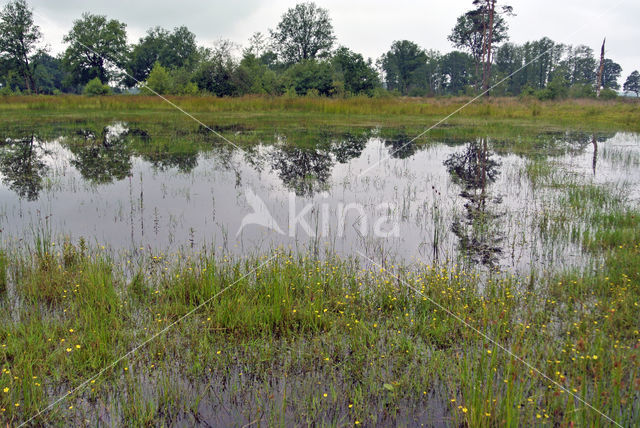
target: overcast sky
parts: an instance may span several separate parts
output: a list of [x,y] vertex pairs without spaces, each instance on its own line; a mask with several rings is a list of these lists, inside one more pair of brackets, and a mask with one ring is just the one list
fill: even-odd
[[[34,9],[46,42],[54,54],[64,49],[62,38],[83,11],[100,14],[123,21],[127,26],[129,41],[133,43],[150,27],[158,25],[169,29],[184,25],[196,34],[199,44],[207,45],[222,37],[244,45],[252,34],[258,31],[268,34],[268,28],[275,28],[282,14],[298,2],[294,0],[126,0],[28,0]],[[603,36],[607,37],[607,56],[623,66],[621,85],[629,72],[640,68],[640,0],[510,0],[516,16],[509,18],[510,40],[517,44],[547,36],[555,41],[570,44],[587,44],[598,54]],[[456,18],[470,8],[471,0],[408,1],[402,0],[316,0],[316,4],[329,10],[338,43],[375,60],[388,49],[394,40],[409,39],[424,48],[435,49],[445,52],[453,49],[446,38],[455,23]]]

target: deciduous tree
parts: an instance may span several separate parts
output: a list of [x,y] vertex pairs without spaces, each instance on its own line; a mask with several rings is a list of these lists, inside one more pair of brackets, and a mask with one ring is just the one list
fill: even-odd
[[370,60],[365,61],[362,55],[356,53],[345,47],[339,47],[333,56],[331,61],[337,74],[341,77],[344,82],[345,91],[354,94],[363,94],[372,95],[375,88],[379,86],[379,78]]
[[39,27],[34,23],[32,11],[25,0],[15,0],[6,4],[0,13],[0,55],[5,56],[13,63],[24,81],[25,87],[28,91],[37,91],[34,75],[34,67],[32,59],[37,52],[37,45],[42,36]]
[[621,66],[619,64],[608,58],[606,58],[604,62],[602,77],[602,84],[603,88],[608,88],[617,90],[621,88],[620,87],[618,80],[621,74],[622,70]]
[[[127,67],[128,73],[138,81],[144,81],[148,76],[156,63],[168,69],[172,69],[185,67],[191,70],[196,65],[198,57],[198,49],[194,35],[186,26],[176,27],[172,32],[159,27],[149,29],[144,37],[140,38],[139,42],[132,47]],[[127,78],[126,86],[132,86],[138,83]]]
[[271,37],[275,47],[283,62],[293,63],[308,59],[327,57],[335,40],[330,18],[327,10],[316,6],[313,2],[297,4],[294,8],[289,9],[283,16],[275,31],[271,30]]
[[385,75],[385,79],[389,90],[397,90],[404,95],[408,94],[411,87],[419,84],[418,78],[420,70],[426,66],[427,56],[423,49],[413,42],[406,40],[394,41],[389,51],[384,54],[381,59],[381,65]]
[[65,66],[72,75],[75,83],[85,84],[97,76],[104,84],[114,79],[120,75],[119,69],[124,67],[127,55],[126,30],[126,25],[116,20],[108,20],[106,16],[84,13],[81,19],[74,21],[73,28],[64,38],[64,42],[70,44],[64,54],[63,61]]
[[627,78],[623,86],[623,90],[631,92],[635,92],[637,97],[640,96],[640,73],[635,69]]

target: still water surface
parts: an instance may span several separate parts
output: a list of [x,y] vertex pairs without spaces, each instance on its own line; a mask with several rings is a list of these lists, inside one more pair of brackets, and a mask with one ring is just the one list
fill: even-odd
[[522,270],[584,264],[586,256],[577,243],[555,239],[540,231],[541,217],[555,206],[558,189],[537,183],[528,172],[540,159],[578,184],[602,184],[634,202],[640,195],[640,136],[626,133],[593,136],[567,133],[540,135],[541,144],[523,154],[516,141],[500,142],[480,138],[468,141],[446,141],[404,146],[406,139],[383,138],[376,129],[352,134],[334,135],[312,148],[301,148],[281,137],[253,145],[242,151],[224,145],[188,152],[143,154],[129,148],[129,140],[145,135],[123,123],[114,123],[100,135],[87,134],[83,145],[69,143],[83,132],[44,141],[33,135],[26,137],[5,136],[0,147],[0,235],[4,245],[23,246],[33,241],[33,234],[41,231],[76,242],[82,237],[89,243],[130,255],[142,249],[166,253],[210,248],[239,255],[261,253],[277,246],[316,253],[333,252],[347,256],[361,252],[375,259],[432,262],[448,259],[491,268]]

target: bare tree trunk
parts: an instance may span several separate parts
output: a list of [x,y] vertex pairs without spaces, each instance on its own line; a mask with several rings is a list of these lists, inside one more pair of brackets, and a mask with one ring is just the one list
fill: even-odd
[[488,44],[487,73],[486,84],[487,97],[489,94],[489,88],[491,75],[491,71],[493,56],[492,47],[493,37],[493,33],[495,14],[495,6],[496,0],[490,0],[489,21],[489,33]]
[[495,4],[496,0],[487,0],[487,10],[488,26],[486,40],[486,55],[483,73],[483,87],[484,91],[486,91],[485,95],[489,97],[489,88],[491,71],[492,53],[492,45],[495,9]]
[[[483,25],[482,42],[482,82],[481,87],[484,91],[485,88],[486,72],[486,62],[488,41],[487,34],[487,5],[484,5],[482,11],[482,21]],[[488,2],[491,0],[487,0],[487,4]]]
[[600,59],[600,63],[597,75],[596,88],[596,96],[599,97],[601,92],[604,67],[604,62],[605,48],[606,36],[602,43]]

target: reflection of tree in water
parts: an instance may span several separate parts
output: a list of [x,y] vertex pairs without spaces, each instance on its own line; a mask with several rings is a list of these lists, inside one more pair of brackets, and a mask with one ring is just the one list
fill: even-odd
[[116,147],[109,148],[102,146],[91,146],[79,148],[71,149],[75,156],[71,163],[82,175],[86,179],[98,184],[104,184],[123,179],[129,176],[131,173],[132,164],[129,151]]
[[453,180],[463,188],[460,194],[466,201],[465,205],[466,215],[462,218],[455,219],[452,228],[453,233],[459,238],[462,250],[475,262],[491,266],[497,264],[497,258],[501,251],[501,244],[504,233],[500,229],[497,221],[501,215],[495,211],[495,206],[501,203],[500,198],[491,198],[487,190],[488,186],[493,183],[499,174],[499,163],[493,159],[486,140],[482,139],[468,144],[464,151],[452,154],[444,163]]
[[336,161],[341,164],[347,163],[351,160],[359,157],[365,148],[370,137],[370,132],[364,132],[358,135],[355,135],[351,133],[346,133],[338,139],[331,142],[330,149],[331,153],[335,156]]
[[131,153],[126,143],[126,138],[130,131],[123,127],[105,127],[99,140],[90,132],[84,132],[85,141],[81,146],[73,145],[69,148],[74,155],[71,163],[81,174],[84,178],[98,184],[104,184],[123,179],[130,175],[132,166]]
[[150,163],[156,168],[162,171],[175,167],[182,173],[189,173],[198,165],[198,151],[192,152],[180,152],[174,153],[160,152],[146,153],[142,155],[142,158]]
[[292,190],[299,196],[311,196],[318,192],[328,190],[328,181],[331,175],[332,169],[336,162],[341,163],[347,163],[351,160],[360,156],[370,137],[369,131],[358,134],[346,133],[337,138],[331,136],[325,141],[318,141],[315,148],[309,149],[292,146],[283,146],[275,148],[269,155],[271,167],[276,171],[286,187]]
[[311,196],[316,193],[328,189],[328,180],[331,175],[331,170],[335,162],[329,153],[315,149],[304,149],[286,146],[275,150],[271,154],[271,166],[276,171],[286,187],[293,191],[299,196]]
[[565,132],[548,132],[539,135],[538,141],[535,145],[534,148],[542,152],[547,156],[576,155],[583,154],[589,146],[593,144],[594,139],[598,142],[605,142],[616,134],[612,132],[603,132],[595,134],[577,131],[567,131]]
[[46,153],[34,135],[24,138],[7,140],[0,148],[0,171],[3,176],[3,180],[9,187],[13,191],[17,193],[19,197],[32,201],[37,199],[43,186],[42,182],[44,174],[47,172],[48,168],[42,158]]
[[385,146],[389,148],[389,155],[393,158],[401,159],[405,159],[413,155],[418,151],[418,147],[412,139],[412,137],[409,137],[405,132],[401,132],[391,139],[386,139],[384,142]]

